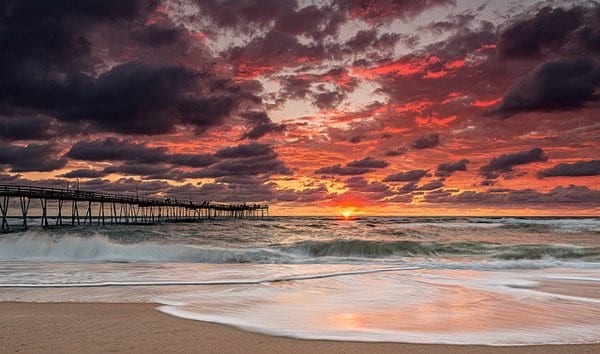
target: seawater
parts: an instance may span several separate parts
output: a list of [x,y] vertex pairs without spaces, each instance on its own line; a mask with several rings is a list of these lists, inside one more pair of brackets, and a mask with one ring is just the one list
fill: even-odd
[[174,316],[226,324],[261,333],[310,339],[504,345],[600,342],[600,218],[411,218],[365,217],[351,220],[311,217],[284,217],[253,221],[237,220],[143,226],[66,227],[53,229],[33,228],[0,236],[0,301],[153,302],[161,304],[157,309]]

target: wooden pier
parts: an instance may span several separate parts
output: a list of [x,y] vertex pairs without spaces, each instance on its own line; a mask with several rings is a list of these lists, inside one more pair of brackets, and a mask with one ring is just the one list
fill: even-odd
[[[0,185],[0,209],[2,220],[0,231],[9,232],[11,227],[28,228],[27,220],[32,200],[38,201],[41,212],[41,227],[50,227],[49,217],[55,223],[51,226],[77,225],[138,224],[150,224],[168,222],[195,221],[214,219],[259,219],[269,215],[268,204],[227,204],[204,201],[200,203],[166,198],[153,198],[84,191],[76,189],[64,189],[14,185]],[[11,198],[18,201],[20,207],[17,217],[22,219],[20,225],[9,225],[8,221]],[[53,202],[56,215],[53,220],[49,215],[49,201]]]

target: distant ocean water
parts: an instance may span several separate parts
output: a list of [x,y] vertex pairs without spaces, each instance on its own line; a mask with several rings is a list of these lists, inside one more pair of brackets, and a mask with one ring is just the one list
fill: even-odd
[[0,301],[158,302],[162,311],[180,317],[223,323],[262,333],[312,339],[503,345],[600,342],[600,218],[432,218],[366,217],[348,220],[316,217],[277,217],[259,221],[235,220],[141,226],[68,227],[44,230],[37,228],[0,235]]

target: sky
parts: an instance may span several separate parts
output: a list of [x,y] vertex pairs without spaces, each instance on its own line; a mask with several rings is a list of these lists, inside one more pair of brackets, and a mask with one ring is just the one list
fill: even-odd
[[267,202],[275,215],[583,215],[600,215],[600,3],[592,1],[399,0],[119,0],[62,2],[33,0],[2,0],[0,10],[0,184],[22,184],[185,199],[230,202]]

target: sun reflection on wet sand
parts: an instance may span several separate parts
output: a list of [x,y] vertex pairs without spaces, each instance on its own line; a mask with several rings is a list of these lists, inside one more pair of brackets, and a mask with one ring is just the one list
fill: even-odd
[[[415,338],[431,336],[442,338],[453,338],[459,342],[476,334],[493,337],[511,334],[511,340],[518,340],[521,336],[561,338],[563,328],[598,328],[600,321],[600,307],[593,303],[566,298],[538,291],[534,280],[517,279],[516,274],[503,272],[492,273],[469,270],[416,270],[398,273],[373,274],[266,285],[263,290],[241,291],[236,301],[246,301],[253,305],[234,316],[256,318],[256,322],[265,323],[275,332],[290,333],[327,333],[333,337],[347,333],[361,333],[368,338],[374,333],[395,338]],[[228,315],[231,310],[219,306],[221,310],[213,308],[209,311]],[[294,309],[294,315],[283,318],[276,314],[289,313],[287,309]],[[525,287],[505,285],[501,283],[520,285]]]

